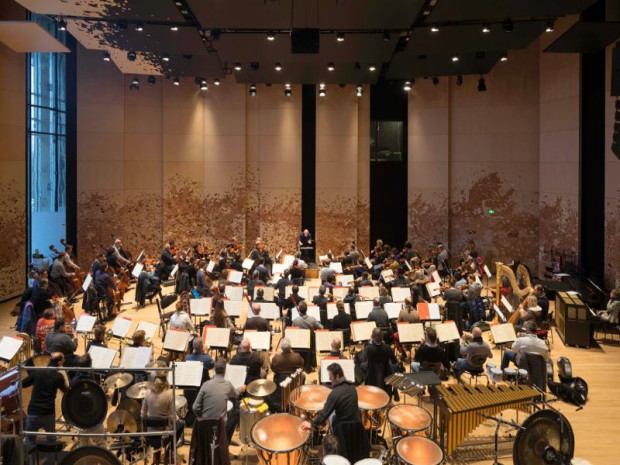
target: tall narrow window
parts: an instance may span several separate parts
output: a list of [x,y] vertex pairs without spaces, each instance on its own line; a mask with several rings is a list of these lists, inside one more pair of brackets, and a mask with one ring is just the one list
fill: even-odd
[[[59,53],[31,53],[28,57],[27,146],[29,207],[28,211],[29,231],[28,245],[29,261],[37,253],[49,255],[48,247],[52,244],[59,246],[59,239],[66,236],[67,185],[66,148],[67,141],[66,62],[66,55]],[[65,32],[59,31],[55,20],[44,16],[32,15],[32,20],[38,23],[64,44]]]

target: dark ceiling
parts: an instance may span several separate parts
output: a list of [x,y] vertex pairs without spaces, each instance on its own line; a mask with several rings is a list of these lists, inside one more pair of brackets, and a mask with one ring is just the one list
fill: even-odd
[[[564,16],[579,14],[596,0],[243,0],[16,0],[32,12],[66,19],[69,31],[87,48],[109,52],[116,65],[125,73],[233,79],[245,83],[374,83],[381,79],[403,79],[449,75],[484,74],[489,72],[505,52],[529,46],[546,28],[548,21]],[[320,35],[318,53],[291,53],[291,31],[295,29],[317,29]],[[507,19],[513,24],[512,32],[505,32]],[[128,59],[128,51],[136,51],[136,60]],[[344,41],[337,41],[337,33],[344,34]],[[277,62],[283,67],[279,72],[274,69]],[[274,41],[267,40],[268,33],[273,33]],[[242,70],[232,69],[238,61]],[[368,70],[371,64],[376,64],[376,71]],[[142,31],[135,30],[138,25],[144,26]],[[333,62],[334,71],[326,69]],[[488,32],[482,32],[483,25],[489,28]],[[557,47],[561,52],[570,47]]]

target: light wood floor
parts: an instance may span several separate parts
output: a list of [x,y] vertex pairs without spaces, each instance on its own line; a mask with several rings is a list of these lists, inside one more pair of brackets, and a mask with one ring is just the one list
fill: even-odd
[[[572,362],[574,374],[583,378],[588,382],[590,391],[588,404],[579,412],[574,407],[559,402],[554,404],[570,421],[576,437],[575,455],[597,465],[615,464],[620,456],[619,449],[620,431],[620,342],[617,335],[615,343],[610,340],[604,345],[601,341],[590,350],[564,346],[558,335],[554,333],[554,343],[552,349],[552,357],[555,361],[560,356],[568,356]],[[130,335],[139,320],[158,322],[157,310],[155,304],[149,305],[144,309],[137,311],[133,308],[133,290],[124,299],[132,304],[125,305],[123,315],[134,319]],[[10,328],[14,323],[14,318],[8,314],[14,304],[14,300],[0,304],[0,335],[15,333]],[[248,462],[257,463],[255,451],[246,448],[238,458],[232,462],[238,465],[244,463],[247,455]],[[462,454],[461,460],[451,462],[492,463],[492,460],[478,460],[475,453],[470,461],[468,454]],[[476,430],[475,435],[486,437],[491,434],[492,426],[490,422]],[[155,339],[154,345],[156,356],[161,352],[161,339]],[[498,367],[500,363],[499,349],[493,351],[495,356],[493,361]],[[241,447],[231,446],[231,452],[236,455],[240,454]],[[503,463],[511,463],[512,459],[504,454]],[[81,302],[75,306],[78,317],[81,312]],[[309,375],[309,382],[316,380],[316,373]],[[83,340],[77,352],[84,353]],[[274,348],[280,335],[276,334],[273,341]],[[172,288],[164,288],[164,294],[172,292]],[[185,436],[189,440],[192,431],[186,431]],[[508,445],[503,445],[502,451],[511,450]],[[425,407],[432,411],[432,405],[426,402]],[[113,340],[110,347],[118,347]],[[58,401],[58,412],[60,412],[60,395]],[[413,403],[414,399],[408,398],[407,403]],[[483,449],[487,452],[491,450],[489,446]],[[181,451],[187,453],[185,446]]]

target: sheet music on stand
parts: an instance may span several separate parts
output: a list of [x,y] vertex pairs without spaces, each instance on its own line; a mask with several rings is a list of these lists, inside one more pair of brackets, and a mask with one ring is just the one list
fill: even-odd
[[509,312],[509,313],[513,313],[514,311],[514,309],[508,300],[507,300],[505,296],[501,296],[501,302],[504,306]]
[[[299,290],[298,294],[302,299],[307,300],[308,300],[308,290],[307,286],[298,286]],[[290,285],[285,287],[285,297],[288,298],[292,295],[292,291],[293,285]]]
[[372,330],[376,327],[376,323],[374,321],[370,322],[364,322],[361,321],[357,322],[353,322],[351,325],[351,336],[353,341],[358,342],[366,341],[371,339]]
[[408,260],[405,260],[405,264],[408,269],[408,271],[413,271],[413,269],[411,265]]
[[287,267],[283,264],[275,263],[273,264],[272,265],[272,274],[276,274],[281,275],[283,274],[286,268]]
[[343,300],[346,295],[347,295],[348,291],[348,287],[342,286],[336,286],[332,288],[332,293],[334,300]]
[[294,255],[286,254],[283,259],[283,263],[286,268],[290,268],[292,265],[295,259],[295,257]]
[[243,338],[247,338],[250,342],[251,346],[253,350],[269,351],[271,348],[271,333],[268,331],[256,331],[244,331]]
[[439,342],[449,342],[461,339],[455,321],[448,321],[443,323],[432,326],[435,328]]
[[115,359],[117,352],[116,350],[107,348],[106,347],[96,346],[92,345],[88,352],[91,357],[92,361],[92,368],[108,369],[111,367]]
[[417,309],[419,314],[420,320],[425,321],[441,321],[441,316],[440,312],[439,305],[435,303],[419,302],[417,305]]
[[295,349],[310,349],[311,341],[311,330],[307,329],[293,328],[289,327],[285,329],[285,337],[289,338],[291,342],[291,347]]
[[381,276],[382,276],[385,283],[388,283],[394,280],[394,276],[393,271],[394,270],[388,269],[381,271]]
[[176,263],[170,274],[170,277],[173,278],[174,278],[177,272],[179,267]]
[[96,317],[83,313],[80,317],[77,323],[76,330],[77,333],[82,334],[90,332],[93,328],[96,323]]
[[384,308],[386,312],[388,315],[389,319],[398,319],[400,312],[402,308],[402,304],[400,303],[393,302],[389,302],[384,304]]
[[404,301],[406,297],[411,297],[411,289],[408,287],[393,287],[391,290],[392,298],[394,302],[402,302]]
[[367,257],[365,257],[364,260],[364,262],[368,269],[372,269],[373,268],[371,260]]
[[209,260],[209,261],[206,268],[207,273],[212,273],[215,267],[216,263],[215,261]]
[[274,287],[270,286],[264,286],[260,285],[262,286],[255,286],[254,289],[254,298],[256,298],[258,289],[263,289],[263,297],[266,301],[271,302],[275,301],[274,300]]
[[326,255],[319,255],[319,263],[321,263],[325,262],[329,260],[329,257]]
[[82,290],[85,292],[87,292],[90,285],[93,279],[92,275],[89,273],[86,277],[82,285]]
[[127,317],[117,317],[114,322],[112,329],[112,335],[121,339],[125,338],[127,335],[131,326],[132,320]]
[[433,282],[437,283],[441,283],[441,278],[438,272],[437,271],[433,271],[432,274]]
[[241,271],[233,270],[229,270],[228,276],[228,280],[233,283],[238,284],[242,283],[241,282],[243,277],[243,273]]
[[163,347],[165,350],[178,352],[185,352],[187,349],[191,335],[189,332],[181,330],[174,328],[170,328],[166,333],[163,344]]
[[140,263],[136,263],[136,264],[131,272],[131,275],[137,279],[144,268],[144,266]]
[[155,323],[144,321],[140,321],[134,331],[134,333],[142,329],[145,333],[145,337],[148,339],[152,339],[156,336],[155,335],[159,328],[159,326]]
[[401,343],[419,343],[423,341],[425,337],[424,328],[423,323],[404,323],[402,322],[397,324],[399,338]]
[[373,301],[359,301],[354,304],[356,316],[357,320],[363,320],[367,319],[369,314],[373,308]]
[[[307,308],[307,315],[314,317],[316,320],[320,322],[320,310],[318,306],[314,305],[308,305]],[[300,315],[296,307],[293,307],[290,309],[291,313],[291,321],[295,321],[296,318],[300,316]]]
[[516,341],[517,337],[514,327],[512,323],[505,323],[491,326],[490,329],[493,336],[494,343],[497,345],[503,344]]
[[223,299],[224,305],[224,307],[229,316],[240,317],[241,315],[242,304],[243,300],[236,300],[238,301],[227,299]]
[[226,285],[225,288],[225,295],[231,300],[235,301],[239,301],[243,300],[244,294],[244,288],[241,286],[236,286]]
[[190,312],[192,316],[206,316],[210,315],[212,308],[212,297],[204,298],[197,299],[189,299],[190,305]]
[[319,286],[307,286],[307,289],[308,301],[311,302],[315,296],[319,295]]
[[327,368],[333,363],[340,365],[343,371],[346,380],[350,382],[355,382],[354,361],[350,359],[339,359],[328,357],[326,357],[321,360],[320,375],[320,383],[329,383],[329,374]]
[[240,387],[244,385],[247,374],[248,367],[244,365],[233,365],[227,364],[225,374],[225,380],[230,381],[233,386],[237,391]]
[[123,348],[123,349],[119,367],[124,368],[132,368],[136,369],[143,368],[150,362],[152,355],[152,347],[133,347],[127,346]]
[[[327,303],[327,316],[328,320],[332,320],[338,313],[337,307],[335,302],[331,302]],[[350,314],[350,307],[348,303],[344,305],[344,309],[345,313]]]
[[353,283],[355,279],[353,275],[341,274],[337,274],[336,277],[336,281],[339,285],[344,286],[348,286],[352,283]]
[[336,331],[318,330],[314,332],[315,339],[315,343],[316,351],[321,352],[331,352],[331,343],[335,338],[339,338],[342,343],[343,339],[343,331]]
[[342,274],[343,272],[342,266],[341,262],[331,262],[329,266],[329,268],[335,271],[337,275],[338,274]]
[[358,294],[362,297],[368,300],[371,300],[375,298],[375,297],[379,297],[379,288],[376,286],[363,286],[358,288]]
[[[199,361],[188,361],[184,362],[175,362],[174,377],[174,381],[177,387],[200,387],[202,379],[203,369],[203,363]],[[168,372],[167,377],[169,383],[172,384],[173,379],[172,372]]]
[[244,259],[244,260],[242,264],[242,268],[246,270],[251,270],[255,263],[255,261],[249,258]]
[[268,320],[276,320],[280,318],[280,310],[277,305],[273,302],[261,302],[259,304],[261,309],[260,316]]
[[230,344],[231,336],[231,332],[229,328],[219,328],[211,326],[205,326],[203,329],[203,333],[202,337],[204,345],[210,348],[219,348],[228,349]]
[[14,357],[22,346],[24,340],[20,338],[16,337],[8,336],[3,336],[0,340],[0,359],[4,360],[8,362]]
[[440,284],[439,282],[428,282],[430,283],[426,283],[426,287],[429,294],[432,298],[437,297],[441,295],[441,291]]

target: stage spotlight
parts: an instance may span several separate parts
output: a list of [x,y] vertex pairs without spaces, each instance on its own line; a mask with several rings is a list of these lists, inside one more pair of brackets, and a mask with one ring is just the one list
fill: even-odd
[[241,63],[239,62],[235,62],[234,66],[234,70],[237,71],[241,71],[242,69]]
[[375,63],[370,63],[369,67],[368,68],[370,72],[374,72],[376,69],[376,67]]
[[482,26],[482,32],[485,33],[489,33],[490,31],[490,26],[486,23],[485,22]]
[[274,68],[278,72],[282,70],[282,66],[280,62],[276,62]]
[[514,28],[514,24],[512,20],[513,19],[508,18],[504,20],[502,24],[502,28],[504,32],[513,32]]
[[437,77],[433,77],[432,79],[433,85],[437,86],[439,83],[439,78]]
[[384,32],[382,38],[383,41],[385,42],[389,42],[390,40],[390,34],[388,32]]
[[456,79],[456,84],[457,86],[461,86],[463,82],[463,77],[462,75],[458,75]]
[[339,42],[343,42],[345,39],[345,34],[341,32],[337,32],[339,33],[336,33],[336,40]]
[[291,97],[292,93],[291,85],[289,84],[285,84],[284,95],[287,97]]
[[218,78],[214,78],[214,84],[215,86],[219,86],[221,83],[220,79]]
[[162,59],[164,62],[168,62],[170,61],[170,57],[168,53],[162,55]]
[[335,70],[335,66],[334,63],[328,63],[327,67],[328,71],[332,72]]
[[174,25],[172,25],[171,27],[170,25],[170,30],[174,32],[178,31],[179,29],[179,27]]
[[554,27],[555,21],[551,18],[549,18],[546,23],[545,30],[545,32],[552,32],[554,31]]
[[434,26],[432,27],[431,28],[431,32],[433,32],[434,33],[439,32],[439,28],[438,28]]
[[319,97],[325,97],[326,95],[326,85],[322,83],[321,83],[319,87]]
[[507,52],[503,52],[501,55],[500,60],[501,62],[505,62],[508,61],[508,57]]
[[458,62],[459,60],[459,59],[458,55],[453,55],[451,59],[453,63],[454,62]]
[[66,21],[62,18],[61,17],[58,21],[58,30],[61,31],[66,31],[67,27],[67,25]]
[[255,84],[251,84],[249,90],[249,92],[250,96],[255,97],[257,94],[257,87]]
[[201,91],[205,91],[208,90],[208,85],[206,79],[202,79],[200,83],[200,89]]
[[485,92],[487,89],[485,80],[483,76],[481,76],[478,82],[477,90],[480,92]]
[[275,39],[275,34],[273,32],[269,32],[267,35],[267,40],[270,41],[274,41]]
[[128,52],[127,53],[127,59],[130,61],[135,61],[137,57],[137,53],[135,51],[131,50]]
[[405,81],[404,85],[403,87],[404,91],[408,92],[411,91],[412,87],[412,81]]
[[131,91],[132,90],[139,90],[139,79],[137,75],[135,75],[129,87]]
[[109,53],[107,51],[103,53],[103,61],[107,62],[111,61],[111,57]]
[[173,83],[175,86],[179,86],[180,84],[180,80],[177,76],[175,79],[174,77]]
[[135,25],[135,31],[138,32],[142,32],[144,29],[144,23],[142,22],[137,22]]
[[148,76],[147,80],[147,84],[150,86],[154,86],[156,84],[156,80],[155,76],[151,76],[153,75],[149,76]]
[[363,88],[361,84],[357,84],[356,89],[356,96],[358,97],[362,97],[363,95]]

